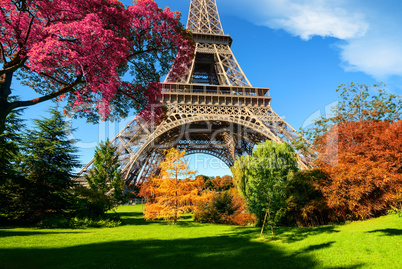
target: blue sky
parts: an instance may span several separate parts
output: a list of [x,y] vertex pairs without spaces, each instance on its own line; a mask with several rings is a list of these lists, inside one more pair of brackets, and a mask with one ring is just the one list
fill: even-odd
[[[402,16],[402,3],[398,0],[281,0],[217,0],[218,9],[225,34],[232,35],[233,41],[232,50],[244,72],[253,86],[270,88],[273,109],[296,129],[310,124],[312,119],[322,114],[338,100],[335,90],[339,84],[354,82],[371,84],[384,82],[388,91],[402,95]],[[131,119],[126,119],[119,123],[92,125],[81,119],[72,121],[73,127],[77,128],[73,136],[79,140],[80,159],[83,164],[87,163],[92,157],[95,145],[108,137],[112,138]],[[221,175],[230,174],[230,170],[215,158],[200,155],[191,157],[191,166],[201,174],[212,175]],[[186,25],[190,0],[157,0],[158,5],[162,7],[167,6],[182,13],[182,22]],[[46,116],[45,110],[53,103],[48,102],[27,109],[24,116],[28,119]],[[14,81],[13,87],[18,89],[18,95],[29,97],[28,90],[22,88]],[[131,1],[121,1],[130,5]]]

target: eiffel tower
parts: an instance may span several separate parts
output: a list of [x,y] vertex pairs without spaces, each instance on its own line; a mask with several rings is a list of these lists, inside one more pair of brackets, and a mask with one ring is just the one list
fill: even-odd
[[[139,117],[132,119],[110,142],[117,147],[120,153],[119,161],[121,165],[122,177],[128,187],[139,183],[150,175],[157,172],[158,163],[163,159],[163,149],[175,147],[181,150],[185,150],[187,155],[202,153],[216,157],[225,163],[229,167],[233,165],[236,157],[245,154],[252,154],[253,149],[256,144],[267,140],[292,142],[298,139],[308,142],[284,120],[273,111],[270,105],[271,99],[268,88],[261,88],[253,87],[245,75],[231,50],[232,38],[224,33],[219,16],[215,0],[191,0],[188,20],[186,28],[191,31],[196,44],[194,56],[186,74],[178,79],[169,73],[162,85],[162,98],[161,102],[167,112],[164,120],[159,124],[141,121]],[[308,160],[299,152],[299,165],[303,168],[308,167]],[[92,167],[93,159],[79,172],[79,176]]]

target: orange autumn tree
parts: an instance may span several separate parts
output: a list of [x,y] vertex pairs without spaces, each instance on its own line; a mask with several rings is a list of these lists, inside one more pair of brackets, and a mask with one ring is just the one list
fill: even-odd
[[383,121],[351,121],[336,125],[328,132],[317,140],[320,157],[317,163],[319,167],[323,169],[327,177],[320,182],[320,188],[330,208],[334,210],[340,219],[365,219],[382,215],[392,208],[401,208],[402,198],[402,121],[395,122]]
[[216,191],[223,191],[228,190],[232,188],[234,188],[233,181],[232,177],[227,175],[226,175],[222,177],[218,176],[210,180],[213,186]]
[[194,180],[189,179],[195,172],[190,170],[185,160],[183,159],[186,153],[177,149],[173,148],[165,152],[165,160],[159,164],[160,171],[159,175],[152,177],[141,186],[140,195],[146,197],[147,201],[144,212],[144,216],[145,220],[160,219],[162,218],[175,224],[181,213],[193,211],[200,200],[204,199],[201,193],[204,182],[202,178],[198,178]]

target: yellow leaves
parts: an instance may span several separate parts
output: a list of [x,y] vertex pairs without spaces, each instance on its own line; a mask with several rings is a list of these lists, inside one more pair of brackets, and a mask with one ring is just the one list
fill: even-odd
[[189,177],[196,173],[193,171],[189,170],[187,163],[184,159],[185,155],[185,151],[180,152],[178,149],[172,148],[172,149],[165,151],[165,160],[158,165],[161,170],[160,175],[163,178],[170,178],[181,179]]
[[147,203],[145,207],[144,213],[144,217],[146,220],[161,219],[163,218],[164,219],[170,220],[172,215],[174,214],[173,210],[172,208],[165,205],[157,204],[158,203],[149,204]]
[[200,199],[203,199],[201,193],[201,188],[204,183],[203,179],[190,180],[190,178],[195,172],[190,170],[185,160],[183,159],[185,155],[185,151],[180,152],[179,150],[173,148],[165,152],[165,159],[159,164],[160,174],[149,179],[142,187],[140,193],[146,197],[148,201],[144,213],[144,218],[148,220],[162,218],[166,220],[175,222],[183,212],[188,212],[194,210]]

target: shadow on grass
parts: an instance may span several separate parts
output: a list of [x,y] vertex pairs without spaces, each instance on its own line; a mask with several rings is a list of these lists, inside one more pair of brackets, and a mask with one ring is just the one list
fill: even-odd
[[[17,236],[29,236],[36,235],[55,234],[62,234],[69,233],[69,234],[76,233],[80,233],[78,232],[68,232],[64,231],[60,232],[51,232],[33,231],[17,231],[0,228],[3,230],[0,230],[0,238],[6,237]],[[14,227],[10,228],[12,229],[16,228]]]
[[[316,235],[324,233],[338,233],[339,231],[335,230],[335,226],[321,226],[319,227],[298,228],[294,227],[276,227],[274,231],[277,238],[281,239],[285,242],[290,243],[302,240],[310,236]],[[124,212],[120,213],[118,212],[114,214],[116,214],[120,217],[123,225],[148,225],[157,223],[160,224],[167,223],[165,224],[169,225],[169,223],[163,220],[146,221],[143,217],[143,212]],[[236,226],[233,226],[234,231],[236,236],[245,237],[249,237],[251,236],[258,237],[261,228],[256,227],[256,228]],[[182,215],[176,225],[184,227],[196,227],[204,225],[190,220],[193,218],[191,215]],[[267,227],[264,233],[269,232],[269,227]]]
[[119,217],[122,223],[122,225],[147,225],[155,222],[151,222],[147,221],[143,218],[143,213],[141,212],[123,212],[125,213],[115,212],[117,213],[112,213]]
[[395,229],[391,228],[388,228],[384,229],[379,229],[371,231],[366,232],[369,233],[383,233],[384,236],[401,236],[402,234],[402,229]]
[[[300,228],[294,227],[274,227],[275,240],[279,240],[287,243],[291,243],[303,240],[310,236],[318,235],[325,233],[337,233],[340,231],[335,230],[335,226],[323,226],[319,227]],[[260,235],[261,227],[249,228],[251,227],[234,227],[235,234],[239,236],[251,237],[259,237]],[[265,227],[264,234],[267,238],[271,238],[271,232],[269,227]]]
[[336,230],[335,231],[335,226],[322,226],[318,227],[299,228],[291,227],[277,227],[275,233],[279,236],[277,237],[281,237],[285,238],[285,242],[290,243],[302,240],[310,236],[327,233],[337,233],[340,231]]
[[[158,220],[146,221],[143,216],[143,212],[125,212],[123,213],[117,212],[115,213],[109,213],[119,216],[122,223],[122,225],[133,225],[137,226],[140,225],[148,225],[157,223],[160,224],[164,224],[169,225],[168,221],[162,220]],[[191,220],[194,218],[190,215],[182,215],[178,220],[177,224],[178,226],[189,227],[196,227],[201,225]]]
[[320,244],[312,245],[309,246],[304,249],[303,248],[303,252],[308,252],[322,249],[326,248],[331,247],[332,244],[336,242],[335,241],[331,241],[329,242]]
[[[292,254],[284,252],[268,244],[252,241],[248,238],[228,236],[222,236],[188,239],[164,240],[154,240],[117,241],[62,248],[48,249],[31,248],[3,249],[0,253],[0,268],[122,268],[221,268],[312,268],[320,265],[309,253],[310,249],[300,253]],[[355,264],[354,266],[344,268],[359,268]],[[329,247],[331,243],[327,245],[322,247]]]

